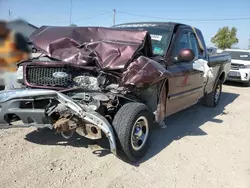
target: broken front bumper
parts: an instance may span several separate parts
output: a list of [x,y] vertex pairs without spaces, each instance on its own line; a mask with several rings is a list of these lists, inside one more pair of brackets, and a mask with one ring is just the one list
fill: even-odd
[[[111,152],[116,154],[116,148],[115,135],[112,127],[105,117],[96,112],[89,112],[85,110],[81,106],[76,103],[68,96],[53,90],[35,89],[15,89],[17,90],[0,91],[0,128],[24,127],[28,127],[32,126],[36,127],[41,128],[47,127],[52,129],[53,125],[51,124],[50,119],[46,116],[45,109],[25,108],[20,108],[19,105],[22,102],[31,102],[35,100],[35,98],[51,98],[55,99],[62,104],[74,111],[77,116],[95,125],[101,129],[105,134],[109,140]],[[14,114],[18,116],[22,120],[23,124],[18,124],[13,125],[7,122],[7,117],[10,114]]]

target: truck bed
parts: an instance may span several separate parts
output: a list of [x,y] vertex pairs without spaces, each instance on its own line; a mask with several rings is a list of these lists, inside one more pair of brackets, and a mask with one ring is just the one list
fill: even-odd
[[231,61],[231,57],[230,54],[226,53],[218,53],[214,54],[210,54],[208,57],[209,61],[208,60],[208,65],[211,66],[215,65],[219,63],[229,63]]

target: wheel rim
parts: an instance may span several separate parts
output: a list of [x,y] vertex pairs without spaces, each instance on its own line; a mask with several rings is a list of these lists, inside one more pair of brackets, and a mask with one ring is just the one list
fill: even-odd
[[219,99],[221,91],[221,86],[219,85],[217,85],[215,93],[215,102],[217,103]]
[[137,151],[141,149],[145,144],[148,137],[149,130],[148,119],[142,116],[138,118],[134,124],[132,129],[131,140],[131,144],[133,149]]

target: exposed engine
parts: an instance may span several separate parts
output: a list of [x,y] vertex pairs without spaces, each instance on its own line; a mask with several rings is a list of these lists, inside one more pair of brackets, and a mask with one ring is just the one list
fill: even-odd
[[[116,96],[117,92],[117,85],[113,84],[106,87],[109,89],[106,93],[96,90],[100,88],[97,79],[92,77],[82,76],[80,80],[76,80],[83,86],[81,88],[77,87],[78,89],[74,90],[64,93],[84,109],[89,112],[97,112],[103,115],[111,123],[114,115],[118,109],[119,102],[119,98]],[[48,106],[47,115],[51,117],[53,122],[53,128],[59,133],[66,139],[70,139],[75,132],[82,136],[92,139],[100,139],[102,136],[102,132],[100,128],[94,124],[90,122],[81,120],[83,119],[76,115],[75,116],[75,112],[71,110],[63,104],[59,103],[55,103],[51,102]],[[92,88],[92,90],[89,89]]]
[[90,139],[100,139],[102,136],[101,129],[96,126],[96,125],[86,122],[83,121],[77,117],[72,114],[68,114],[64,116],[61,116],[53,125],[57,132],[61,133],[62,136],[66,139],[68,139],[72,137],[75,131],[77,133],[81,136],[83,136]]
[[[63,65],[54,67],[44,65],[40,66],[34,66],[31,64],[24,66],[19,66],[18,74],[26,76],[27,78],[19,77],[19,82],[26,84],[26,87],[46,88],[51,89],[61,90],[63,94],[67,95],[69,97],[86,111],[92,113],[96,112],[102,115],[110,124],[112,121],[114,116],[118,110],[122,100],[126,99],[126,92],[123,87],[119,87],[117,83],[116,77],[100,71],[94,70],[84,70],[73,67],[67,67]],[[52,100],[47,106],[46,111],[47,116],[51,118],[53,126],[53,128],[65,138],[69,139],[75,132],[82,136],[92,139],[100,139],[102,136],[102,130],[95,124],[85,120],[77,115],[66,105]],[[28,74],[22,74],[22,72],[26,72]]]

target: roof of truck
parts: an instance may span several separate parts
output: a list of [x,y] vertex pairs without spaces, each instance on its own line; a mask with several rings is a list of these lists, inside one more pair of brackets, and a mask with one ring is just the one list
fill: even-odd
[[117,24],[114,26],[120,25],[135,24],[149,24],[164,25],[176,25],[181,24],[185,25],[186,24],[175,22],[160,22],[156,21],[154,22],[129,22],[118,24]]
[[151,25],[160,26],[167,26],[165,25],[171,26],[182,25],[186,25],[186,24],[174,22],[126,22],[128,23],[123,23],[114,25],[113,27],[120,26],[125,25],[123,26],[128,25],[147,25],[151,26],[149,25],[153,26]]
[[[122,26],[127,27],[133,27],[133,25],[136,25],[138,28],[138,25],[141,25],[141,27],[161,27],[170,26],[174,27],[178,25],[180,25],[192,27],[191,25],[183,24],[184,23],[172,22],[160,22],[154,21],[156,22],[129,22],[125,23],[117,24],[111,27],[118,28],[122,28]],[[195,29],[199,30],[198,28],[194,27]]]

